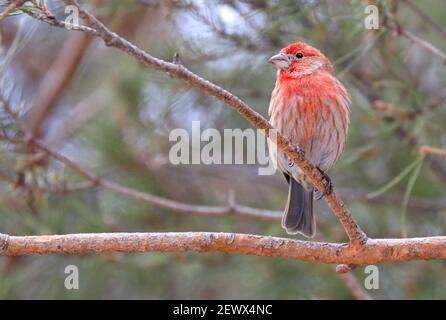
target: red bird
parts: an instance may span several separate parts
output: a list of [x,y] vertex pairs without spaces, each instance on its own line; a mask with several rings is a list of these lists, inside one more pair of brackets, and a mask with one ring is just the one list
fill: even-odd
[[[304,151],[307,159],[323,173],[330,169],[338,159],[345,147],[348,132],[350,99],[346,90],[335,76],[333,67],[328,59],[318,50],[303,42],[298,42],[289,45],[268,60],[278,69],[276,83],[272,95],[269,108],[270,122],[279,132]],[[289,158],[269,144],[271,157],[274,164],[284,175],[289,185],[288,200],[282,221],[282,227],[290,234],[301,233],[309,238],[315,236],[316,226],[313,211],[313,200],[314,188],[310,180]],[[316,191],[317,200],[326,194],[321,194]]]

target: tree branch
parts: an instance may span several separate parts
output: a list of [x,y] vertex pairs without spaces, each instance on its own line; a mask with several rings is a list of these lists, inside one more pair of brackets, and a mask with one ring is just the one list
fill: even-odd
[[441,50],[431,43],[417,36],[411,32],[403,28],[395,17],[390,16],[385,20],[385,24],[389,29],[394,31],[397,35],[401,35],[412,41],[412,42],[417,44],[433,55],[441,59],[442,63],[446,64],[446,53]]
[[13,2],[0,14],[0,22],[11,14],[26,2],[28,0],[17,0]]
[[446,157],[446,149],[442,149],[437,147],[425,145],[421,146],[420,145],[419,150],[420,154],[425,155],[430,154]]
[[[325,190],[324,178],[320,171],[313,166],[305,157],[298,147],[292,144],[283,136],[279,133],[275,135],[276,131],[265,118],[251,108],[238,97],[209,81],[202,78],[190,71],[181,64],[168,62],[154,57],[139,48],[110,30],[106,26],[90,13],[79,5],[76,0],[64,0],[68,4],[78,6],[80,16],[87,24],[92,29],[96,31],[92,34],[99,36],[104,41],[106,45],[122,50],[144,65],[166,73],[175,78],[181,79],[191,86],[205,93],[218,99],[239,113],[255,127],[262,130],[271,140],[273,133],[276,137],[275,142],[278,148],[292,160],[296,164],[297,164],[319,190]],[[338,218],[343,226],[350,240],[359,246],[367,240],[367,236],[358,225],[348,209],[340,198],[333,192],[325,196],[327,203]],[[108,185],[108,188],[114,188],[114,185]]]
[[337,273],[338,275],[350,291],[353,296],[358,300],[373,300],[373,299],[362,286],[354,276],[352,273],[343,273],[341,274]]
[[409,31],[408,31],[404,29],[400,29],[400,33],[404,36],[409,39],[413,42],[416,43],[432,54],[440,58],[443,63],[446,64],[446,53],[442,51],[435,46],[431,43],[422,39]]
[[432,27],[436,29],[443,37],[445,40],[446,38],[446,28],[445,28],[440,24],[436,21],[427,13],[418,6],[414,1],[410,0],[403,0],[407,5],[409,7],[421,17],[425,20],[430,23]]
[[401,262],[419,260],[446,259],[446,237],[434,237],[403,239],[370,239],[362,246],[356,246],[352,244],[316,242],[255,235],[231,233],[198,232],[170,232],[168,233],[104,233],[28,236],[18,236],[0,235],[0,256],[13,256],[37,254],[77,254],[115,252],[135,253],[140,252],[213,252],[235,253],[260,256],[273,256],[288,259],[329,264],[347,264],[354,267],[387,262]]
[[85,26],[67,23],[64,21],[57,20],[53,15],[49,16],[44,14],[44,13],[32,11],[33,10],[28,10],[24,12],[30,16],[37,20],[39,20],[48,24],[54,27],[69,29],[80,31],[87,33],[93,36],[98,36],[97,32],[93,29]]

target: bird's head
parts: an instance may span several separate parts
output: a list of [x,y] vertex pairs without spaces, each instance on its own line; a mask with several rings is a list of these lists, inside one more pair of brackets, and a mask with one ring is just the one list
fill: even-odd
[[333,68],[329,60],[317,49],[303,42],[297,42],[292,44],[291,44],[284,48],[277,54],[273,56],[269,59],[269,62],[275,65],[281,75],[292,78],[296,78],[305,75],[309,75],[318,70],[324,70],[333,74]]

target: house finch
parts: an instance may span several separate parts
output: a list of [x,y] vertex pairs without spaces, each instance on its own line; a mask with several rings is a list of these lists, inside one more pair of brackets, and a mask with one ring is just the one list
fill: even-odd
[[[348,93],[341,83],[335,77],[333,67],[328,59],[318,50],[303,42],[298,42],[289,45],[268,60],[278,69],[276,83],[272,95],[269,108],[270,124],[304,152],[307,159],[318,168],[327,180],[327,187],[323,194],[316,190],[316,198],[319,199],[331,191],[331,182],[324,172],[331,168],[338,159],[344,148],[347,136],[349,120],[349,107],[350,101]],[[314,188],[309,178],[283,153],[272,148],[270,143],[270,152],[273,163],[284,175],[289,185],[288,199],[282,221],[282,227],[290,234],[301,233],[306,236],[313,237],[316,229],[315,220],[313,212],[313,193]]]

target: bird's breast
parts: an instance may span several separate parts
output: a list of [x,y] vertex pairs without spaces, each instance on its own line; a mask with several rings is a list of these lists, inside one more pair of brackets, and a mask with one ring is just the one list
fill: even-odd
[[269,110],[271,124],[282,134],[305,150],[308,159],[315,165],[327,170],[335,163],[344,148],[347,135],[349,119],[349,105],[350,101],[347,93],[343,86],[333,77],[329,75],[315,80],[308,76],[305,80],[286,83],[277,82],[272,94]]

